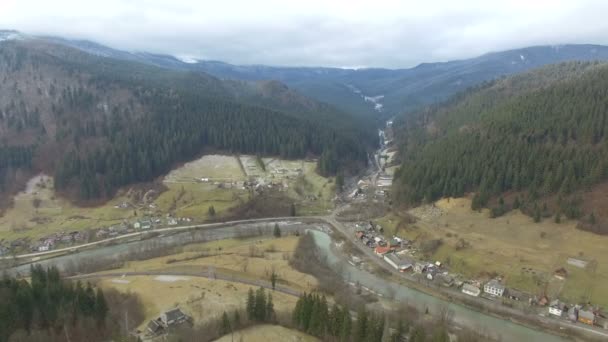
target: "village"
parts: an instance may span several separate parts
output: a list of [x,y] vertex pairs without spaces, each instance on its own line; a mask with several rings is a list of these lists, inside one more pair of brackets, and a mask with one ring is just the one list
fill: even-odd
[[[406,278],[430,287],[441,288],[449,293],[460,292],[468,296],[496,302],[507,306],[514,307],[513,303],[518,303],[520,307],[535,311],[538,315],[608,329],[608,317],[599,306],[595,306],[590,303],[564,303],[557,299],[552,299],[545,296],[537,296],[514,289],[507,288],[500,277],[488,278],[466,279],[462,275],[450,272],[447,266],[438,261],[425,260],[419,257],[423,254],[413,241],[396,236],[387,239],[383,234],[385,229],[380,225],[371,221],[356,223],[351,226],[356,241],[372,250],[374,254],[400,273]],[[350,256],[349,264],[362,267],[362,259],[356,256]],[[563,267],[554,271],[554,278],[567,277],[567,272]],[[574,264],[584,262],[571,257],[568,262]]]

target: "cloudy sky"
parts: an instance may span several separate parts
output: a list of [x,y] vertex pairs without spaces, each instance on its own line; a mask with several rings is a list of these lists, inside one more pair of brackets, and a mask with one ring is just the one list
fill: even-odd
[[32,34],[47,34],[73,38],[93,40],[120,49],[172,54],[181,57],[219,60],[240,64],[255,64],[354,67],[410,67],[423,62],[443,61],[476,56],[487,52],[541,44],[585,43],[608,44],[608,0],[511,0],[507,1],[477,0],[406,0],[402,1],[384,0],[365,1],[359,0],[105,0],[0,0],[0,28],[15,29]]

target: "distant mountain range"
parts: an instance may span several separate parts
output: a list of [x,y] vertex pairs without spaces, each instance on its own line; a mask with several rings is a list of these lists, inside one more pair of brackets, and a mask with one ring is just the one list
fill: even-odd
[[[81,40],[71,40],[55,37],[44,37],[44,39],[79,49],[94,55],[139,62],[172,69],[202,71],[222,79],[228,79],[252,81],[261,80],[278,80],[308,96],[335,106],[354,115],[363,116],[373,115],[385,118],[401,113],[415,110],[427,105],[441,101],[478,83],[522,72],[545,65],[574,60],[581,61],[608,60],[608,46],[583,44],[578,45],[538,46],[491,53],[474,58],[440,63],[423,63],[413,68],[403,69],[347,69],[320,67],[279,67],[260,65],[234,65],[218,61],[183,61],[173,56],[117,50],[97,43]],[[376,97],[383,97],[377,101],[371,101]],[[14,31],[10,31],[12,35],[19,34]]]

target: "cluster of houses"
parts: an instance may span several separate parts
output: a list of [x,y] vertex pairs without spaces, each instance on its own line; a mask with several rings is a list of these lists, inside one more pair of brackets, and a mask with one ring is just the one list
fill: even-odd
[[166,311],[162,313],[156,318],[150,321],[147,326],[147,333],[153,336],[157,336],[162,334],[171,328],[175,327],[184,323],[192,323],[192,318],[184,313],[178,308],[173,308],[173,309]]
[[[356,225],[355,237],[363,244],[374,249],[374,253],[392,267],[401,272],[410,272],[420,275],[428,280],[433,281],[446,287],[458,287],[462,293],[473,297],[498,298],[504,297],[519,301],[525,300],[531,305],[548,306],[548,313],[554,316],[586,324],[600,326],[608,330],[608,320],[599,308],[588,305],[567,305],[557,300],[550,302],[546,296],[538,298],[514,289],[507,289],[499,278],[491,279],[484,283],[477,280],[470,280],[465,282],[449,274],[440,262],[425,262],[417,261],[407,255],[408,250],[412,248],[411,241],[397,237],[388,240],[381,236],[382,228],[370,222]],[[567,272],[563,269],[557,269],[554,274],[557,278],[566,276]]]
[[13,253],[19,253],[23,251],[40,252],[44,252],[53,250],[59,247],[65,247],[83,243],[93,240],[97,240],[119,236],[141,230],[148,230],[160,225],[175,226],[179,224],[186,224],[192,222],[192,219],[187,217],[176,217],[168,216],[164,219],[158,218],[142,218],[132,222],[123,222],[112,226],[81,231],[73,231],[69,232],[65,231],[54,233],[43,237],[33,242],[28,238],[20,238],[10,242],[4,241],[0,241],[0,256],[4,256]]
[[31,250],[35,252],[41,252],[48,251],[54,249],[58,245],[73,245],[71,244],[86,242],[89,237],[89,232],[71,231],[73,232],[57,232],[41,238],[35,244],[31,245]]

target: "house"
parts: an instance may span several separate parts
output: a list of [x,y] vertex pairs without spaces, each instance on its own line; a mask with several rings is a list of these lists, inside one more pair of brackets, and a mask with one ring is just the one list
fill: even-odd
[[401,246],[401,242],[402,240],[398,238],[392,238],[389,242],[389,246],[393,248],[400,248]]
[[426,263],[420,262],[416,262],[414,265],[414,272],[417,273],[423,273],[425,271],[426,267]]
[[401,272],[404,272],[413,268],[413,262],[410,260],[405,258],[401,258],[396,255],[397,254],[391,253],[386,253],[384,256],[384,260],[390,265],[396,269]]
[[568,319],[573,322],[579,321],[578,320],[578,316],[579,306],[572,306],[568,311]]
[[71,235],[65,235],[61,237],[61,242],[64,243],[72,243],[73,241],[73,236]]
[[185,315],[179,308],[175,308],[161,314],[160,316],[160,320],[163,325],[167,327],[185,322],[189,319],[187,315]]
[[595,321],[595,315],[593,311],[580,309],[578,312],[578,321],[582,323],[590,325],[594,325]]
[[440,274],[437,276],[440,281],[441,281],[443,286],[448,287],[450,287],[454,285],[454,279],[449,274],[448,276],[447,272],[443,274]]
[[383,247],[384,246],[379,246],[375,248],[374,253],[379,256],[381,257],[385,255],[385,254],[390,252],[391,250],[391,248],[387,246]]
[[167,220],[167,224],[171,226],[174,226],[178,224],[178,223],[177,219],[176,219],[172,217],[171,217]]
[[563,302],[562,304],[559,300],[555,299],[557,300],[552,301],[549,306],[549,313],[558,317],[562,317],[563,313],[568,310]]
[[476,297],[480,295],[481,291],[479,288],[469,284],[464,283],[462,287],[462,292],[468,295]]
[[38,246],[37,249],[38,252],[42,252],[49,251],[51,248],[52,247],[48,244],[42,244]]
[[436,268],[432,267],[427,267],[426,272],[426,278],[429,280],[433,280],[437,274],[438,272],[438,270]]
[[136,221],[133,225],[134,228],[137,229],[148,229],[152,228],[152,221],[149,219],[141,219],[143,220]]
[[163,332],[164,329],[160,321],[160,317],[156,319],[152,320],[148,323],[147,328],[148,331],[153,335],[158,335]]
[[567,277],[568,272],[562,267],[563,268],[556,269],[554,273],[554,277],[558,279],[563,280]]
[[497,279],[493,279],[484,285],[484,292],[494,296],[502,297],[504,293],[505,289],[504,285],[500,284]]

